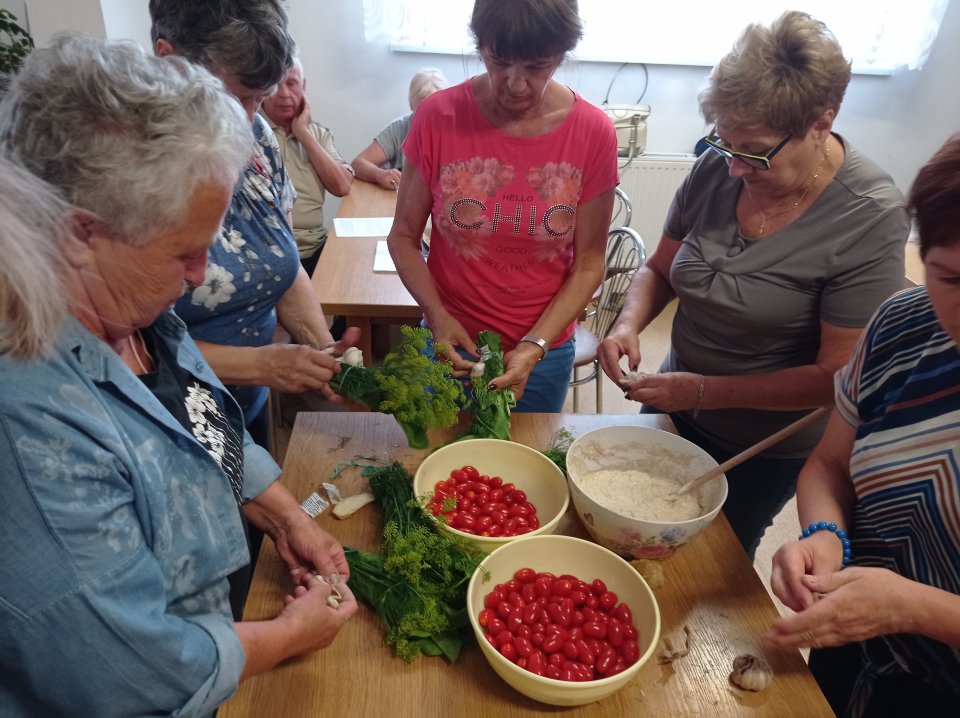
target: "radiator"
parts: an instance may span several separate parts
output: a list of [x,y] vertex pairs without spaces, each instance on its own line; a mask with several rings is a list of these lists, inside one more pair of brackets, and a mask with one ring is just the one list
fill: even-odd
[[648,257],[652,254],[661,236],[665,217],[676,190],[692,166],[696,156],[690,154],[645,154],[635,159],[628,165],[620,169],[621,188],[628,196],[632,204],[633,216],[630,227],[638,231],[643,241]]

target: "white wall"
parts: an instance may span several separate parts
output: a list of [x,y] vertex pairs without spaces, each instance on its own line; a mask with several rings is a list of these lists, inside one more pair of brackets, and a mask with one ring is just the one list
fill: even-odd
[[[408,78],[422,66],[438,65],[453,83],[481,71],[477,59],[390,52],[384,43],[370,45],[364,42],[361,1],[318,2],[314,0],[290,0],[291,29],[300,46],[308,82],[308,95],[317,120],[332,128],[339,151],[348,159],[364,148],[385,123],[405,111]],[[835,126],[845,138],[885,168],[905,192],[919,168],[950,134],[960,129],[960,93],[955,69],[960,65],[960,0],[952,0],[946,12],[943,27],[924,69],[886,77],[855,75]],[[652,106],[648,134],[648,152],[689,152],[705,130],[695,98],[708,73],[708,68],[650,65],[650,86],[643,100]],[[561,71],[559,78],[593,102],[601,102],[616,64],[573,62]],[[640,84],[640,71],[627,69],[616,83],[611,101],[632,101],[630,83]]]
[[47,43],[52,35],[58,32],[68,31],[79,32],[104,37],[105,33],[103,14],[99,0],[25,0],[30,32],[37,46],[41,46]]
[[[476,58],[390,52],[384,42],[366,44],[363,34],[363,12],[361,0],[288,0],[292,32],[300,46],[308,84],[308,94],[316,119],[333,130],[338,148],[348,160],[365,147],[384,124],[407,110],[407,89],[410,76],[423,66],[439,66],[453,83],[482,71]],[[846,138],[889,172],[905,192],[920,166],[950,134],[960,129],[960,94],[954,68],[960,66],[960,0],[952,0],[946,12],[943,27],[924,69],[886,77],[854,75],[835,126]],[[650,85],[643,100],[652,106],[648,135],[648,152],[688,152],[705,130],[697,108],[696,96],[709,69],[650,65]],[[73,29],[112,37],[129,37],[145,44],[149,42],[147,0],[26,0],[31,31],[40,45],[56,30]],[[616,65],[605,63],[572,63],[562,69],[559,78],[593,102],[601,102]],[[616,83],[611,101],[633,101],[641,73],[629,68]]]

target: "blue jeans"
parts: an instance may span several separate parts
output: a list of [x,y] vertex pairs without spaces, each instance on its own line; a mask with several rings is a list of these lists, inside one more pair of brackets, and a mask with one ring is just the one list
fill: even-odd
[[[723,511],[741,544],[752,561],[765,530],[795,493],[798,475],[806,460],[773,458],[758,455],[725,472],[728,482],[728,496],[723,506]],[[702,448],[720,464],[729,459],[736,453],[717,446],[677,414],[670,414],[680,436]],[[645,405],[641,409],[641,413],[663,413]]]
[[[537,364],[531,373],[523,394],[513,410],[515,412],[542,413],[558,413],[562,411],[568,389],[573,366],[575,350],[573,338],[550,350],[546,357]],[[463,358],[474,359],[469,354],[461,349],[457,351]]]

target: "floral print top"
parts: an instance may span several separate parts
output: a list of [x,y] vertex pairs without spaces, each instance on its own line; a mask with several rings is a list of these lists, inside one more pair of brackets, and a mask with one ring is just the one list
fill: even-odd
[[[552,131],[528,138],[507,135],[490,123],[481,111],[469,81],[433,94],[416,110],[404,147],[407,163],[433,191],[432,234],[428,266],[445,307],[473,337],[482,329],[492,329],[500,333],[507,352],[530,330],[567,280],[574,262],[574,240],[579,206],[618,185],[616,137],[611,123],[601,110],[577,95],[569,115]],[[571,337],[575,324],[553,340],[556,347]]]
[[[277,322],[275,306],[293,282],[300,267],[298,250],[287,219],[296,196],[274,134],[262,117],[255,114],[253,126],[255,152],[236,187],[219,235],[210,248],[204,282],[177,302],[175,310],[187,325],[194,340],[232,346],[263,346],[271,343]],[[266,387],[229,387],[249,422],[260,412],[266,401]]]

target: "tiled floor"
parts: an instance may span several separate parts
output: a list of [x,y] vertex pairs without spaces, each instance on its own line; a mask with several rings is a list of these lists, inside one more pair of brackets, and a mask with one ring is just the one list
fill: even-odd
[[[795,501],[791,501],[776,518],[774,524],[767,531],[757,551],[754,566],[769,590],[770,565],[773,554],[780,545],[794,538],[798,530]],[[670,329],[675,307],[671,305],[639,336],[642,355],[640,370],[646,372],[655,372],[668,351]],[[277,455],[282,457],[285,452],[295,415],[298,410],[337,410],[341,408],[324,401],[311,397],[295,397],[285,396],[280,400],[286,424],[276,434]],[[601,374],[602,396],[601,404],[603,413],[635,413],[640,409],[636,402],[625,399],[618,387],[605,376]],[[579,411],[583,413],[593,413],[596,408],[596,390],[594,382],[580,386]],[[564,407],[564,412],[572,412],[572,389]],[[788,611],[777,599],[773,597],[782,614]]]

